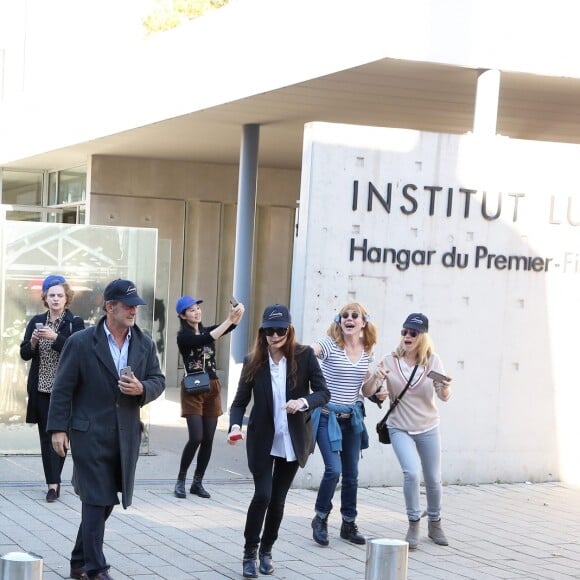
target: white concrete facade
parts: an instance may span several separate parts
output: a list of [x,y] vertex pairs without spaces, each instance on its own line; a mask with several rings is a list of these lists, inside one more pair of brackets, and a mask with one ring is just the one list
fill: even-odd
[[[444,480],[449,483],[566,479],[580,482],[577,456],[572,443],[580,436],[575,414],[579,393],[569,374],[580,316],[571,299],[580,292],[580,198],[576,178],[580,146],[515,140],[498,137],[457,136],[390,129],[313,123],[306,129],[298,235],[295,246],[291,308],[299,334],[308,343],[322,336],[343,303],[354,300],[364,303],[379,331],[377,359],[396,348],[402,323],[410,312],[423,312],[430,318],[430,333],[450,375],[454,378],[452,400],[441,404]],[[400,482],[392,449],[379,444],[372,428],[384,412],[367,403],[372,461],[361,461],[362,480],[371,484]],[[317,456],[308,469],[316,469]]]

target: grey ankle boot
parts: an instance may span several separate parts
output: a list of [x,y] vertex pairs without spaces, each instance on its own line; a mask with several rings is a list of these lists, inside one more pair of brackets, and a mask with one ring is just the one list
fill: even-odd
[[409,545],[409,550],[413,550],[417,548],[419,544],[419,536],[420,520],[412,521],[414,520],[409,520],[409,527],[405,539]]
[[444,546],[448,546],[448,541],[443,531],[441,524],[441,520],[435,521],[428,521],[428,537],[433,540],[436,544]]

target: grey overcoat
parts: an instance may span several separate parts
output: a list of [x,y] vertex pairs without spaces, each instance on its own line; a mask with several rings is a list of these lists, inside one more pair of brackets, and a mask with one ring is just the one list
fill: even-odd
[[50,401],[47,432],[68,432],[74,464],[75,487],[82,502],[93,505],[104,506],[119,504],[117,493],[122,491],[122,504],[125,509],[132,503],[135,475],[143,427],[140,418],[140,408],[160,396],[165,387],[165,379],[160,369],[154,342],[136,326],[131,328],[131,337],[128,355],[128,364],[145,389],[141,397],[122,395],[117,384],[118,374],[108,344],[103,326],[105,316],[95,326],[73,334],[67,341],[62,351]]

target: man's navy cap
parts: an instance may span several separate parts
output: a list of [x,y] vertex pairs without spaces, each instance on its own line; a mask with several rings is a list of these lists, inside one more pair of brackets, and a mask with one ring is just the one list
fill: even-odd
[[176,311],[179,316],[186,310],[195,304],[203,303],[203,300],[194,298],[188,295],[184,295],[177,300],[176,305]]
[[278,304],[270,305],[264,310],[261,328],[287,328],[291,322],[291,316],[286,306]]
[[66,283],[65,277],[58,275],[48,275],[44,280],[42,286],[42,291],[43,293],[47,292],[50,288],[54,286],[59,285]]
[[403,325],[403,328],[408,329],[412,329],[422,333],[428,332],[429,323],[427,318],[424,314],[420,313],[411,313],[407,318]]
[[129,306],[145,305],[146,303],[139,295],[135,285],[132,281],[120,279],[116,279],[107,285],[104,291],[104,301],[120,301],[126,305]]

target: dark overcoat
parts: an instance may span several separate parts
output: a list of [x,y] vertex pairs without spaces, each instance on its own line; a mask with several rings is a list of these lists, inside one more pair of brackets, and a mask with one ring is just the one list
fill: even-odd
[[132,327],[127,363],[143,386],[143,394],[138,397],[121,394],[117,383],[119,375],[114,363],[103,326],[104,316],[97,325],[72,335],[66,343],[62,351],[50,401],[47,432],[68,432],[75,471],[74,475],[76,488],[83,503],[100,506],[109,506],[119,503],[117,493],[122,492],[122,504],[125,509],[132,503],[135,475],[143,428],[140,417],[140,408],[160,396],[165,389],[165,379],[160,369],[154,342],[136,326]]
[[[269,362],[267,361],[251,381],[245,381],[243,369],[235,397],[230,409],[230,426],[236,424],[241,426],[245,411],[253,395],[253,405],[248,422],[246,443],[248,466],[253,475],[259,476],[270,464],[269,459],[274,439],[274,403]],[[301,467],[305,466],[308,458],[314,449],[314,440],[312,431],[311,410],[324,405],[329,401],[330,395],[319,364],[311,347],[305,345],[296,356],[297,371],[296,384],[293,388],[290,382],[290,369],[287,369],[286,400],[305,398],[310,410],[287,415],[289,432],[298,463]],[[249,360],[245,357],[244,368]]]
[[[27,382],[27,392],[28,396],[26,418],[26,423],[38,423],[37,408],[38,388],[40,359],[38,346],[32,349],[31,339],[36,323],[46,324],[47,317],[47,313],[35,315],[28,323],[25,332],[22,343],[20,345],[20,355],[23,360],[27,361],[31,361]],[[82,318],[75,316],[67,309],[64,313],[63,319],[57,331],[57,337],[52,343],[51,348],[60,353],[62,350],[66,341],[72,333],[84,329],[84,322]]]

